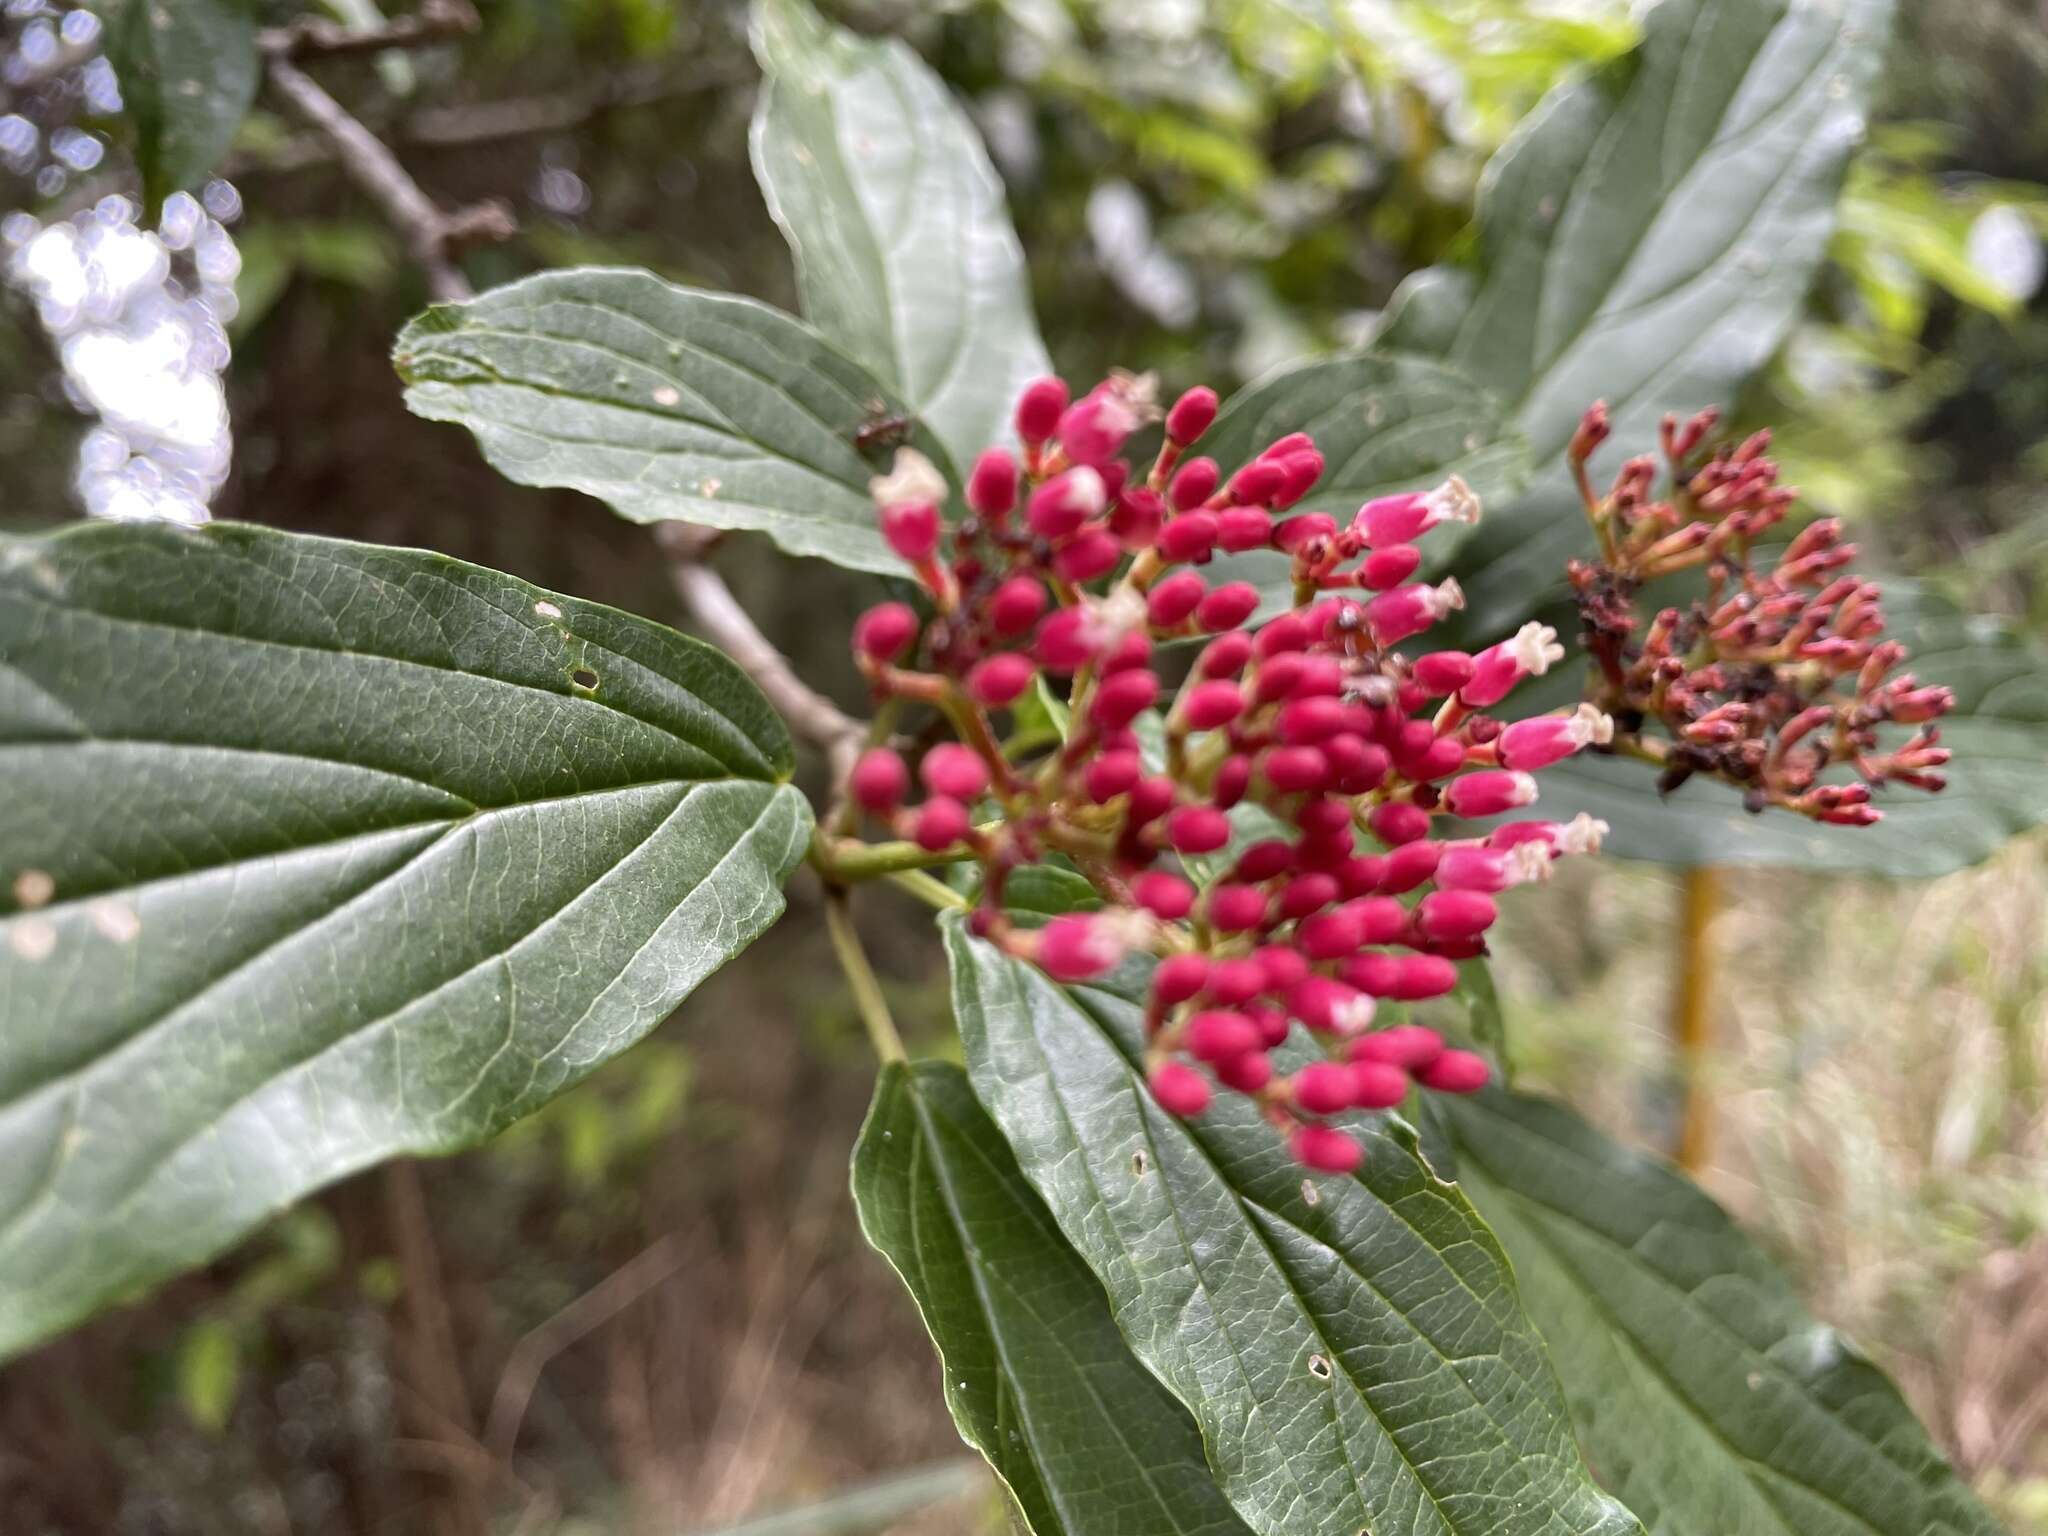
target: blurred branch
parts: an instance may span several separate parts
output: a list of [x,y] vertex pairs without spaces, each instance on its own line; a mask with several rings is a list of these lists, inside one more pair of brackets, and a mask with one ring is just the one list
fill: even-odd
[[1713,927],[1722,907],[1722,873],[1713,867],[1703,866],[1686,871],[1682,893],[1680,949],[1674,999],[1673,1018],[1683,1099],[1675,1158],[1680,1168],[1695,1176],[1705,1167],[1711,1151],[1714,1108],[1710,1079],[1715,975]]
[[710,1536],[861,1536],[891,1528],[904,1517],[935,1504],[967,1496],[988,1486],[988,1474],[979,1458],[963,1457],[933,1464],[862,1485],[815,1504],[720,1529]]
[[423,0],[419,10],[371,28],[356,28],[325,17],[303,16],[284,26],[265,30],[259,37],[262,51],[272,59],[294,60],[383,53],[391,50],[428,47],[469,35],[480,28],[480,19],[470,0]]

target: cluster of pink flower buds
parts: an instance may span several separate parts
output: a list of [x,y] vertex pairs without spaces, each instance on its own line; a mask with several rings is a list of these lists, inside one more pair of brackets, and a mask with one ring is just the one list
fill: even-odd
[[[1767,557],[1756,540],[1786,519],[1798,493],[1779,484],[1766,431],[1694,461],[1717,419],[1713,412],[1663,422],[1661,447],[1668,485],[1659,499],[1660,464],[1650,455],[1627,460],[1606,496],[1595,495],[1586,465],[1609,431],[1605,407],[1586,412],[1568,453],[1601,548],[1601,559],[1570,566],[1588,649],[1597,669],[1590,697],[1617,722],[1617,749],[1660,763],[1666,792],[1701,773],[1740,787],[1753,813],[1775,804],[1827,823],[1860,826],[1882,819],[1872,793],[1890,782],[1938,792],[1948,757],[1934,722],[1954,704],[1951,693],[1900,671],[1907,649],[1886,637],[1879,588],[1849,572],[1858,552],[1834,518],[1812,521]],[[1704,573],[1705,592],[1685,607],[1665,607],[1643,628],[1636,603],[1645,582],[1693,569]],[[1878,729],[1888,723],[1916,727],[1909,739],[1886,751]],[[1830,767],[1848,768],[1856,777],[1822,781]],[[1665,735],[1642,735],[1653,720]]]
[[[1202,1113],[1217,1086],[1252,1097],[1310,1168],[1348,1172],[1363,1150],[1328,1117],[1398,1104],[1412,1086],[1469,1093],[1486,1081],[1486,1063],[1420,1025],[1375,1019],[1380,1002],[1417,1003],[1455,990],[1458,961],[1481,954],[1501,890],[1546,875],[1555,857],[1597,848],[1601,823],[1518,820],[1470,831],[1536,799],[1534,772],[1610,735],[1597,709],[1504,724],[1485,712],[1563,656],[1553,630],[1537,624],[1481,652],[1402,650],[1463,602],[1454,582],[1419,583],[1416,540],[1442,521],[1474,519],[1477,503],[1463,483],[1371,501],[1347,520],[1296,508],[1322,476],[1323,460],[1306,434],[1286,436],[1233,472],[1190,452],[1218,414],[1215,393],[1195,388],[1162,413],[1146,380],[1116,375],[1076,401],[1056,378],[1031,384],[1015,411],[1021,453],[991,448],[967,475],[965,516],[947,528],[943,479],[909,450],[873,488],[884,535],[931,596],[931,618],[887,602],[861,617],[854,649],[886,716],[906,705],[929,706],[955,738],[924,751],[915,773],[890,745],[860,758],[849,787],[859,808],[934,858],[975,858],[985,872],[973,930],[1069,984],[1097,979],[1135,951],[1156,956],[1146,1009],[1149,1083],[1159,1103],[1180,1116]],[[1028,927],[1005,911],[1004,888],[1017,868],[1057,858],[1086,875],[1105,905]],[[1213,556],[1260,548],[1291,555],[1296,606],[1254,627],[1256,589],[1204,575]],[[1006,752],[994,718],[1040,687],[1065,692],[1071,720],[1063,743]],[[1282,1075],[1270,1055],[1297,1021],[1326,1043],[1328,1058]],[[1121,457],[1133,437],[1163,419],[1163,441],[1147,467]]]

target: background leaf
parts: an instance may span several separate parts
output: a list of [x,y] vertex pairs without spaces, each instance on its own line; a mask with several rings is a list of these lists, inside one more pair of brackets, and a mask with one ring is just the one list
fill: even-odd
[[947,1399],[963,1437],[983,1452],[1015,1496],[1036,1536],[1137,1532],[1243,1536],[1244,1530],[1209,1473],[1198,1432],[1184,1410],[1132,1356],[1113,1320],[1102,1287],[1061,1234],[957,1067],[936,1062],[886,1068],[854,1156],[853,1187],[864,1231],[908,1285],[938,1348]]
[[1457,1148],[1459,1178],[1513,1259],[1530,1310],[1550,1343],[1587,1456],[1600,1476],[1661,1536],[1996,1536],[1997,1526],[1945,1464],[1889,1381],[1846,1341],[1805,1312],[1791,1286],[1706,1195],[1673,1171],[1616,1145],[1562,1106],[1527,1096],[1491,1090],[1442,1107]]
[[1029,279],[997,176],[975,129],[941,80],[901,41],[864,39],[822,21],[807,0],[760,0],[755,9],[754,48],[766,76],[753,123],[752,148],[756,178],[795,255],[803,311],[812,323],[902,394],[963,467],[986,446],[1010,438],[1009,415],[1023,384],[1051,369],[1031,311]]
[[1561,458],[1580,413],[1598,397],[1610,402],[1616,432],[1595,473],[1652,443],[1661,414],[1729,403],[1737,387],[1772,355],[1792,325],[1835,224],[1835,203],[1849,154],[1858,142],[1890,28],[1891,0],[1662,0],[1644,15],[1644,40],[1635,51],[1549,96],[1490,164],[1477,211],[1478,249],[1474,270],[1419,273],[1397,295],[1381,343],[1439,355],[1507,402],[1542,475],[1533,491],[1484,522],[1453,564],[1469,598],[1464,622],[1474,636],[1493,640],[1562,588],[1564,562],[1591,542]]
[[807,844],[811,817],[788,776],[789,740],[754,687],[716,651],[653,624],[433,555],[330,542],[219,523],[198,531],[102,524],[0,545],[0,746],[9,770],[0,821],[0,1353],[14,1352],[115,1299],[220,1251],[270,1213],[338,1176],[397,1153],[449,1151],[491,1135],[641,1036],[781,912],[780,886]]
[[[866,458],[855,443],[865,424],[899,416],[908,407],[801,322],[752,300],[679,287],[637,270],[584,268],[538,275],[420,316],[400,334],[394,358],[415,414],[468,426],[493,466],[519,484],[569,487],[597,497],[636,522],[678,519],[718,528],[760,530],[792,554],[819,556],[851,568],[901,574],[903,566],[880,539],[867,481],[889,462],[886,451]],[[943,451],[919,429],[910,439],[944,465]]]
[[195,188],[217,167],[254,100],[260,71],[252,0],[99,0],[98,9],[106,25],[106,54],[116,73],[124,107],[135,133],[135,150],[149,210],[154,210],[173,192]]
[[1307,1177],[1247,1099],[1228,1094],[1192,1123],[1160,1111],[1139,1077],[1142,1013],[1120,991],[1065,987],[968,935],[956,920],[946,925],[958,1019],[974,1087],[1068,1238],[1107,1288],[1117,1321],[1134,1350],[1198,1419],[1216,1476],[1247,1524],[1271,1536],[1314,1530],[1384,1536],[1634,1532],[1634,1521],[1594,1486],[1571,1435],[1560,1391],[1500,1249],[1463,1196],[1421,1161],[1411,1129],[1385,1117],[1357,1123],[1370,1151],[1358,1178]]

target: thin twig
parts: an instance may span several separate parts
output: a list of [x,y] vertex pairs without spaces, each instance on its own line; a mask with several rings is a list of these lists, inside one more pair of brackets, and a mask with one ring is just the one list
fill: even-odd
[[971,904],[966,897],[943,882],[919,870],[897,870],[888,874],[886,878],[905,892],[941,911],[966,909]]
[[666,522],[656,527],[657,541],[670,558],[672,582],[700,628],[755,682],[794,732],[826,752],[832,785],[843,785],[866,740],[866,728],[798,678],[790,664],[758,628],[717,573],[701,561],[714,535],[688,524]]
[[259,37],[260,48],[273,59],[300,60],[316,57],[343,57],[433,46],[477,32],[481,21],[470,0],[423,0],[418,11],[388,20],[381,26],[358,30],[326,17],[304,16],[284,26],[265,30]]
[[847,889],[834,886],[826,889],[825,916],[832,945],[847,979],[877,1058],[885,1064],[907,1061],[907,1054],[878,981],[852,922]]
[[343,170],[376,204],[404,238],[436,301],[453,302],[473,297],[473,290],[454,258],[464,246],[510,239],[517,227],[509,208],[494,200],[445,213],[426,195],[387,146],[282,53],[269,56],[267,70],[271,85],[296,113],[329,141]]

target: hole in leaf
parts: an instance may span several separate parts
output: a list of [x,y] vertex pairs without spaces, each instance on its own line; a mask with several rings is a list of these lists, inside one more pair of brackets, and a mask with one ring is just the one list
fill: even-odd
[[1305,1204],[1311,1207],[1317,1206],[1320,1201],[1320,1193],[1312,1179],[1304,1178],[1301,1185],[1301,1195]]
[[555,603],[545,600],[541,600],[534,603],[533,610],[535,614],[545,619],[556,620],[563,618],[563,610]]
[[1131,1164],[1134,1175],[1142,1177],[1147,1173],[1149,1166],[1149,1161],[1146,1153],[1141,1149],[1132,1154]]
[[1335,1372],[1329,1358],[1319,1354],[1309,1356],[1308,1368],[1311,1375],[1322,1381],[1329,1381]]
[[576,667],[570,674],[570,680],[575,687],[587,691],[595,691],[600,683],[599,675],[593,670],[587,667]]

